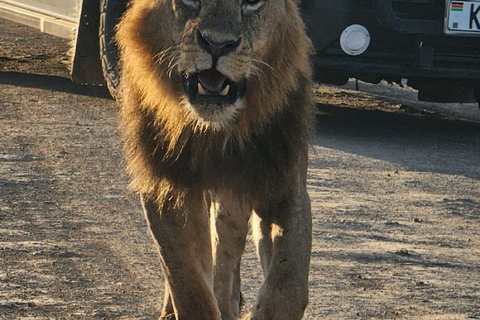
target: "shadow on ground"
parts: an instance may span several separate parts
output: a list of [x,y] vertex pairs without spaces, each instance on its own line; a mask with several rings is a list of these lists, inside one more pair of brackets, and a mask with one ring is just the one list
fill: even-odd
[[112,99],[106,87],[75,84],[70,79],[58,76],[44,75],[15,72],[0,72],[0,84],[4,84],[23,87],[42,89],[51,90],[73,94],[96,97],[106,99]]
[[317,104],[318,109],[317,122],[317,129],[318,137],[313,141],[314,145],[332,149],[398,164],[412,170],[450,174],[460,174],[480,180],[480,123],[451,119],[435,114],[412,112],[406,110],[402,112],[391,112],[379,110],[369,110],[331,106],[323,104]]

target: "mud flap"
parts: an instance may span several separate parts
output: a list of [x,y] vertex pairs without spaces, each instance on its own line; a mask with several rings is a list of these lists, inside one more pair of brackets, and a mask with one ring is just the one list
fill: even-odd
[[479,107],[480,107],[480,86],[475,88],[474,89],[474,94],[476,101],[477,102]]
[[100,17],[100,5],[99,0],[85,0],[82,4],[80,17],[76,36],[73,43],[73,51],[71,73],[71,78],[73,82],[82,84],[105,85],[105,81],[103,75],[100,57],[99,39],[98,37]]

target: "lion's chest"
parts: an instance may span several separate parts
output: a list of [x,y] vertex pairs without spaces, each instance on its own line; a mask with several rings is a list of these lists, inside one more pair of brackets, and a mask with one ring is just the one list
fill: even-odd
[[251,192],[258,188],[264,189],[270,187],[265,184],[274,185],[282,182],[285,168],[291,164],[295,153],[289,146],[288,142],[278,135],[273,139],[267,136],[256,137],[244,146],[240,147],[233,142],[225,145],[212,143],[205,143],[205,141],[192,139],[188,141],[179,156],[165,166],[163,174],[175,184],[186,188],[199,187],[206,189],[226,188],[235,190],[242,193]]

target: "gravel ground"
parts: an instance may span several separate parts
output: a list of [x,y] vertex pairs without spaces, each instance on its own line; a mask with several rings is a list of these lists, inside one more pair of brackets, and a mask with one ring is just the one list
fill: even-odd
[[[472,105],[450,107],[415,102],[412,91],[386,86],[362,86],[360,93],[348,86],[343,88],[324,86],[318,88],[318,134],[312,141],[308,184],[313,206],[314,240],[311,270],[311,296],[305,319],[480,319],[480,125],[477,121],[478,110]],[[118,108],[104,88],[79,86],[70,82],[65,64],[68,47],[67,42],[0,19],[0,319],[154,319],[160,309],[163,283],[155,250],[142,215],[138,199],[127,191],[128,178],[124,175],[117,121]],[[250,241],[243,263],[243,289],[248,307],[252,304],[262,276]],[[468,110],[469,116],[457,115],[452,109]],[[437,113],[445,107],[449,110],[448,115]]]

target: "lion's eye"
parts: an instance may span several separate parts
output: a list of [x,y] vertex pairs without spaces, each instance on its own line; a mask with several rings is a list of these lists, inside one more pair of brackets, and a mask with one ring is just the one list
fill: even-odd
[[263,7],[264,1],[262,0],[243,0],[242,6],[243,6],[246,11],[253,11],[258,10],[262,5]]
[[200,1],[198,0],[182,0],[183,3],[188,6],[196,9],[197,8],[198,8]]

